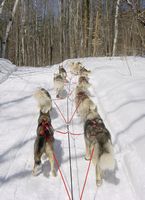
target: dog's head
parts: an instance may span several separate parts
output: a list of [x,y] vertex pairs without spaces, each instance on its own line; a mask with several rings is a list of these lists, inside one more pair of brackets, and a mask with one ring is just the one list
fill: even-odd
[[62,69],[63,67],[63,65],[59,65],[59,69]]
[[80,75],[85,76],[87,77],[91,72],[91,71],[86,69],[85,67],[81,67],[80,71]]

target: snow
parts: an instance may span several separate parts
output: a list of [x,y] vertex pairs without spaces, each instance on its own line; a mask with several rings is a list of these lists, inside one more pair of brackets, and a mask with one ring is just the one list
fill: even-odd
[[[104,178],[103,185],[98,188],[95,183],[95,170],[93,164],[91,164],[85,189],[83,195],[83,200],[109,200],[121,200],[125,199],[138,200],[144,200],[145,192],[145,158],[144,154],[145,150],[144,143],[145,145],[145,58],[135,57],[125,57],[107,58],[95,58],[73,59],[83,63],[86,67],[92,71],[90,78],[91,87],[90,88],[91,99],[95,102],[107,128],[110,131],[114,148],[116,161],[116,169],[112,172],[106,171]],[[16,72],[16,68],[9,60],[0,59],[0,92],[1,96],[0,101],[0,122],[1,126],[0,131],[0,192],[1,200],[33,200],[46,199],[55,200],[60,199],[65,200],[69,199],[61,178],[59,171],[57,169],[57,177],[53,177],[49,174],[50,170],[49,162],[46,160],[43,165],[43,171],[38,177],[33,177],[31,173],[33,165],[33,148],[34,140],[36,135],[37,121],[39,113],[36,102],[32,95],[37,87],[43,87],[48,90],[52,97],[53,101],[53,109],[51,113],[52,123],[55,130],[67,132],[65,121],[61,115],[56,105],[58,105],[65,118],[67,118],[66,112],[67,108],[67,98],[60,100],[56,100],[53,88],[53,75],[58,69],[58,65],[50,66],[41,68],[27,67],[18,67]],[[80,135],[70,135],[71,152],[72,160],[73,188],[74,200],[79,200],[82,190],[89,162],[84,160],[85,148],[83,134],[83,123],[77,115],[75,114],[70,124],[70,132]],[[55,153],[57,158],[69,192],[71,185],[70,186],[68,135],[61,134],[55,131]],[[70,60],[62,62],[67,70],[70,83],[65,85],[65,93],[69,93],[69,86],[72,93],[69,99],[69,120],[75,111],[74,100],[74,88],[76,87],[77,77],[69,74],[69,64]]]
[[14,71],[16,70],[16,66],[12,64],[9,60],[1,58],[0,59],[0,83],[7,79],[10,74]]

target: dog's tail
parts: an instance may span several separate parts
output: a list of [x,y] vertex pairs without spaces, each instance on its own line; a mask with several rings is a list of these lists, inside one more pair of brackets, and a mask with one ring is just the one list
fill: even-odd
[[46,113],[51,110],[52,106],[52,102],[51,97],[47,90],[46,90],[43,88],[39,88],[34,92],[34,96],[38,103],[38,105],[40,109],[41,112]]
[[113,170],[115,167],[115,162],[113,150],[113,147],[110,140],[104,145],[103,150],[104,151],[99,160],[99,165],[102,170],[107,170],[105,169]]
[[99,116],[97,111],[97,107],[95,110],[90,110],[86,117],[86,120],[92,120],[96,118],[98,116]]

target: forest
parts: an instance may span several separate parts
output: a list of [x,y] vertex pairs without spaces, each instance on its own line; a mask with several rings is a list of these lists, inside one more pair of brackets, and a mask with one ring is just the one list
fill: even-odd
[[55,64],[69,58],[113,56],[145,56],[145,0],[0,0],[0,57],[9,59],[15,64],[19,66],[43,66]]

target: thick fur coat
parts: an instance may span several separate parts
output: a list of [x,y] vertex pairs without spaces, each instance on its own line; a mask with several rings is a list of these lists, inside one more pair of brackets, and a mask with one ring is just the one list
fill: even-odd
[[41,112],[46,113],[52,109],[52,102],[51,97],[47,90],[44,89],[44,88],[40,88],[36,90],[34,94],[34,96],[38,103],[38,107],[40,108]]
[[54,132],[51,123],[51,121],[50,116],[48,111],[48,113],[44,113],[40,112],[39,118],[38,121],[37,134],[34,145],[34,160],[33,175],[37,175],[38,170],[36,169],[41,166],[41,158],[43,153],[45,153],[47,156],[50,162],[52,176],[56,176],[56,174],[54,166],[54,156],[53,158],[54,150],[53,146],[54,142]]
[[64,90],[64,81],[63,77],[59,74],[54,74],[54,80],[53,78],[54,82],[54,88],[56,92],[56,96],[57,98],[61,98],[63,90]]
[[96,183],[97,185],[101,185],[102,183],[103,173],[101,173],[105,170],[110,169],[108,170],[113,170],[115,166],[115,161],[114,157],[112,144],[111,140],[111,136],[109,132],[106,128],[101,118],[99,117],[95,117],[97,118],[86,120],[86,121],[84,125],[84,136],[86,148],[86,153],[85,157],[87,160],[90,159],[91,154],[93,149],[94,149],[92,160],[95,166],[96,176]]

